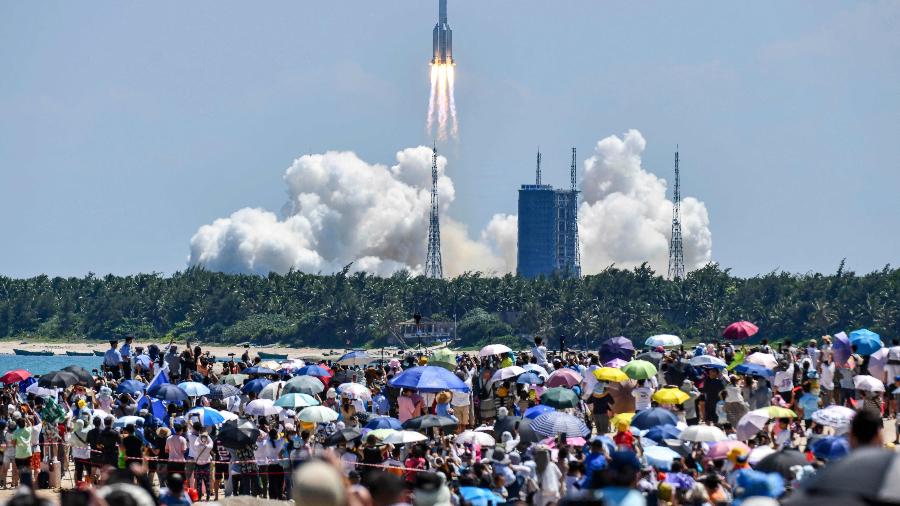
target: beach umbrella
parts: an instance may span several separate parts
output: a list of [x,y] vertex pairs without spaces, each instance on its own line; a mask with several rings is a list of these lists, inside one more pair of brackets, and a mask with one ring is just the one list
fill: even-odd
[[274,375],[278,372],[268,367],[257,366],[242,369],[241,373],[248,375]]
[[234,396],[238,396],[242,393],[237,387],[229,384],[220,383],[218,384],[212,384],[208,386],[210,392],[207,397],[211,399],[222,399]]
[[268,385],[272,383],[271,380],[264,378],[258,378],[247,382],[241,389],[243,393],[259,393]]
[[754,335],[758,332],[759,328],[751,322],[745,321],[738,321],[727,326],[721,335],[727,339],[734,340],[740,340],[748,338]]
[[836,460],[846,456],[851,451],[849,441],[846,437],[840,436],[830,436],[818,440],[812,443],[811,448],[814,456],[820,460],[829,461]]
[[180,383],[177,386],[183,390],[189,397],[198,397],[210,394],[210,389],[204,384],[197,382],[189,381]]
[[574,370],[566,368],[562,368],[557,370],[550,374],[550,375],[546,382],[546,386],[551,387],[572,387],[580,384],[583,380],[583,376]]
[[671,411],[661,408],[653,408],[641,411],[635,414],[630,424],[635,427],[642,430],[646,430],[659,425],[677,425],[678,419]]
[[529,371],[537,373],[540,376],[545,379],[549,377],[549,372],[543,367],[537,364],[527,364],[522,367],[527,371]]
[[115,428],[124,428],[130,425],[138,426],[143,424],[145,420],[139,416],[130,415],[128,416],[124,416],[119,418],[114,421],[113,426]]
[[858,355],[867,356],[872,354],[884,347],[884,345],[879,335],[867,329],[863,328],[851,332],[849,336],[851,346],[856,346]]
[[849,426],[856,413],[853,409],[844,406],[836,405],[831,405],[818,410],[812,414],[812,421],[818,424],[836,428]]
[[678,439],[682,431],[676,427],[678,426],[668,424],[656,426],[652,427],[642,436],[653,441],[659,443],[666,439]]
[[396,418],[385,416],[376,417],[370,418],[368,422],[365,426],[365,428],[373,430],[382,429],[387,429],[402,430],[402,423]]
[[506,502],[503,498],[486,488],[482,488],[474,486],[463,486],[459,488],[460,495],[466,502],[466,503],[478,506],[497,506]]
[[541,404],[528,408],[524,413],[522,418],[533,419],[545,413],[550,412],[555,410],[553,407],[546,405]]
[[664,334],[652,336],[647,338],[644,343],[647,346],[652,348],[661,347],[669,347],[680,346],[682,343],[682,339],[675,335]]
[[723,431],[717,427],[705,425],[697,425],[693,426],[689,426],[683,430],[679,439],[684,441],[699,442],[713,442],[724,441],[728,438]]
[[858,375],[853,377],[855,389],[868,392],[885,392],[885,386],[880,380],[868,375]]
[[546,390],[542,393],[540,398],[541,404],[555,408],[560,409],[576,407],[579,403],[578,396],[570,389],[562,387],[557,387]]
[[706,455],[706,457],[712,460],[721,460],[727,458],[727,455],[734,449],[739,449],[748,455],[751,451],[751,448],[746,444],[740,441],[730,440],[720,441],[709,445],[709,450]]
[[320,405],[319,401],[313,397],[307,394],[297,393],[288,393],[280,396],[274,403],[274,405],[287,409],[293,409],[302,408],[310,406]]
[[852,354],[850,339],[845,332],[839,332],[833,336],[832,345],[832,354],[836,367],[845,367]]
[[896,452],[873,447],[863,447],[855,450],[845,457],[831,463],[819,470],[812,478],[804,482],[803,487],[807,493],[813,494],[860,497],[876,504],[900,504],[900,461]]
[[689,395],[676,387],[664,387],[657,391],[652,396],[652,400],[653,400],[660,404],[671,404],[669,405],[681,404],[690,399]]
[[305,422],[312,423],[327,423],[338,419],[339,416],[337,412],[324,406],[311,406],[302,409],[298,414],[298,419]]
[[536,372],[531,371],[527,371],[516,379],[516,384],[539,385],[544,384],[544,379]]
[[727,367],[727,364],[722,359],[708,355],[701,355],[693,357],[689,360],[689,364],[694,367],[723,369]]
[[736,366],[734,372],[745,375],[754,376],[765,378],[770,378],[774,377],[774,371],[761,365],[744,363]]
[[453,371],[457,365],[457,353],[447,348],[441,348],[434,351],[429,362],[430,365],[437,366]]
[[641,360],[633,360],[621,369],[629,378],[637,380],[642,379],[649,379],[657,374],[657,369],[652,363]]
[[251,416],[270,416],[279,414],[284,408],[274,405],[274,401],[267,399],[256,399],[243,406],[244,413]]
[[554,411],[556,412],[546,413],[537,417],[531,422],[531,426],[535,433],[542,436],[549,437],[554,437],[559,434],[564,433],[568,436],[588,436],[592,432],[586,426],[582,420],[570,414],[564,412]]
[[369,355],[364,351],[357,350],[349,352],[340,357],[337,361],[338,364],[345,365],[358,366],[365,365],[375,360],[374,358]]
[[479,351],[479,357],[483,358],[486,357],[501,354],[505,354],[513,351],[507,346],[500,344],[492,344],[484,347]]
[[147,393],[150,397],[169,402],[180,402],[188,400],[188,395],[176,385],[168,383],[163,383],[165,384],[156,385],[150,388]]
[[302,393],[310,395],[315,395],[324,391],[324,383],[315,377],[309,376],[299,376],[293,378],[286,383],[282,391],[282,395],[290,393]]
[[401,425],[403,429],[412,430],[422,430],[430,428],[442,428],[454,427],[459,423],[453,418],[429,414],[409,419]]
[[488,382],[488,384],[492,384],[498,381],[503,381],[511,379],[523,374],[527,371],[523,368],[518,366],[510,366],[508,367],[500,368],[494,373]]
[[133,380],[124,380],[116,387],[115,394],[134,394],[139,392],[143,392],[147,385],[141,381]]
[[235,420],[224,423],[219,431],[217,438],[225,448],[240,449],[255,444],[261,432],[252,422]]
[[643,449],[643,455],[646,459],[648,464],[660,470],[669,471],[673,460],[682,458],[680,454],[669,448],[664,446],[653,446]]
[[756,352],[749,355],[745,360],[745,364],[754,364],[769,369],[774,369],[777,367],[778,363],[777,359],[771,354],[759,352]]
[[419,442],[428,440],[429,438],[420,432],[408,430],[402,430],[400,431],[395,431],[385,437],[382,442],[386,444],[406,444]]
[[466,430],[455,437],[454,442],[458,444],[477,444],[483,447],[495,446],[496,442],[494,438],[487,433],[470,430]]
[[88,387],[92,387],[95,385],[95,381],[93,375],[86,369],[80,366],[74,364],[65,367],[61,370],[73,373],[79,380],[80,384]]
[[27,394],[31,394],[40,397],[48,397],[55,396],[57,392],[57,388],[47,388],[41,387],[35,382],[28,386],[25,391]]
[[786,479],[793,479],[793,474],[791,470],[794,466],[805,466],[809,464],[805,454],[795,449],[786,448],[777,451],[761,459],[754,467],[757,471],[780,474]]
[[436,393],[445,390],[456,390],[464,392],[470,392],[469,387],[453,373],[443,368],[432,366],[424,366],[420,367],[414,367],[403,371],[393,379],[389,381],[389,385],[396,388],[406,388],[415,389],[424,392],[429,392]]
[[258,394],[258,398],[273,400],[273,401],[279,398],[286,383],[287,382],[281,381],[275,381],[265,385],[262,389]]
[[[617,427],[621,424],[624,424],[628,426],[633,426],[633,420],[636,414],[632,412],[628,412],[626,413],[620,413],[613,416],[610,420],[610,424],[613,428]],[[659,425],[674,425],[674,421],[673,423],[662,423]],[[677,423],[677,417],[676,420]]]
[[620,336],[608,339],[601,344],[599,352],[601,361],[605,362],[617,358],[625,360],[629,360],[633,357],[635,350],[633,343],[625,337]]
[[231,375],[226,375],[221,378],[222,383],[234,386],[239,386],[243,385],[246,380],[249,379],[249,375],[245,374],[229,374]]
[[626,374],[617,368],[606,367],[602,367],[593,371],[592,373],[597,380],[607,382],[617,382],[626,381],[629,379]]
[[76,375],[67,371],[53,371],[41,376],[38,380],[38,385],[45,388],[65,388],[80,383],[80,381]]
[[221,412],[215,409],[207,407],[197,407],[190,410],[186,413],[186,418],[189,420],[196,417],[204,427],[209,427],[224,423],[226,419]]
[[344,442],[349,442],[358,439],[362,433],[358,429],[346,428],[337,431],[326,438],[325,441],[326,446],[334,446]]
[[0,382],[7,384],[17,383],[25,380],[32,377],[32,375],[29,371],[22,369],[16,369],[5,372],[0,378]]

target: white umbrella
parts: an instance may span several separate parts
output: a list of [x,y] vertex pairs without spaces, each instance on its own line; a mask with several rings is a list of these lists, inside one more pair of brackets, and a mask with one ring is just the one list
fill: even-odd
[[368,401],[372,400],[371,392],[367,387],[359,383],[343,383],[337,387],[337,392],[355,399],[362,399]]
[[492,432],[494,428],[493,425],[482,425],[475,428],[474,431],[481,432]]
[[484,357],[506,353],[513,351],[508,347],[504,345],[500,344],[492,344],[482,348],[479,352],[479,357]]
[[225,421],[237,420],[239,417],[238,415],[230,411],[224,410],[218,410],[219,414],[221,414]]
[[748,462],[752,467],[759,463],[763,458],[776,452],[777,451],[768,446],[759,446],[754,448],[753,448],[748,456]]
[[680,440],[695,442],[712,442],[723,441],[727,439],[727,437],[723,431],[717,427],[706,425],[693,425],[695,426],[690,426],[683,430],[679,438]]
[[648,337],[645,341],[645,346],[654,347],[658,347],[660,346],[665,347],[680,346],[682,343],[682,339],[675,335],[664,334]]
[[26,393],[34,395],[38,397],[50,397],[56,395],[56,389],[50,389],[38,386],[38,382],[34,382],[26,388]]
[[386,444],[402,444],[419,442],[428,440],[427,436],[415,431],[404,430],[400,431],[396,431],[390,434],[381,441]]
[[778,363],[777,359],[771,354],[763,353],[759,352],[755,352],[748,356],[745,360],[746,363],[755,364],[769,369],[773,369],[777,367]]
[[273,401],[269,399],[256,399],[244,406],[244,411],[247,415],[256,416],[265,416],[276,415],[281,412],[283,408],[274,405]]
[[302,409],[298,415],[298,419],[304,422],[317,423],[325,423],[336,420],[339,416],[337,412],[325,406],[311,406]]
[[543,367],[539,365],[535,364],[527,364],[522,368],[528,371],[532,371],[537,373],[541,377],[545,379],[549,378],[549,372]]
[[277,370],[290,370],[302,368],[306,365],[304,361],[300,359],[292,359],[290,360],[286,360],[280,363]]
[[490,435],[484,432],[480,432],[472,430],[467,430],[457,435],[454,441],[456,444],[478,444],[481,446],[495,446],[496,443],[494,438]]
[[277,400],[280,397],[285,384],[285,381],[278,381],[267,384],[261,391],[258,396],[259,399]]
[[493,375],[487,384],[490,385],[498,381],[502,381],[516,377],[527,372],[524,368],[515,365],[513,366],[505,367],[497,370]]
[[713,356],[707,355],[701,355],[691,358],[689,361],[690,365],[696,367],[724,368],[728,365],[721,359]]
[[818,424],[837,428],[849,425],[856,413],[853,409],[844,406],[836,405],[831,405],[822,409],[815,411],[812,416],[812,421]]
[[765,425],[770,420],[768,414],[763,412],[763,410],[755,410],[749,412],[742,416],[737,425],[736,430],[737,439],[743,441],[747,441],[756,435]]
[[643,450],[643,454],[647,461],[647,463],[658,469],[665,470],[669,470],[674,459],[681,459],[681,455],[668,447],[656,445],[658,446],[652,446]]
[[868,375],[858,375],[853,378],[855,389],[870,392],[885,392],[885,386],[880,380]]

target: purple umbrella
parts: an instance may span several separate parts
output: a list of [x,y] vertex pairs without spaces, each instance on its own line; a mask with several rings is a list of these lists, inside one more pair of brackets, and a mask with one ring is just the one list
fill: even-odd
[[844,367],[852,354],[851,347],[849,338],[845,332],[840,332],[834,335],[832,345],[832,352],[835,365],[839,367]]
[[633,343],[629,339],[620,336],[611,338],[602,343],[600,350],[600,355],[601,361],[605,363],[614,359],[629,360],[633,357],[635,350]]

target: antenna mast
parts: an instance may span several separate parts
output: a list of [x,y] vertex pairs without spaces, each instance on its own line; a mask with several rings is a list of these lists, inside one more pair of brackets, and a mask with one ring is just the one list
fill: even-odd
[[675,161],[675,181],[673,201],[674,201],[671,235],[669,254],[668,277],[674,280],[684,279],[685,273],[682,234],[680,219],[681,197],[680,187],[679,154],[678,147],[676,144]]
[[576,148],[572,146],[571,155],[570,175],[571,189],[573,195],[574,207],[573,215],[574,241],[575,257],[574,261],[575,267],[575,272],[576,276],[580,276],[580,242],[578,226],[578,210],[579,206],[576,176]]
[[537,151],[536,162],[536,185],[541,185],[541,154],[539,150]]
[[436,146],[434,146],[432,157],[432,178],[431,201],[430,219],[429,224],[427,253],[425,265],[425,276],[431,278],[438,279],[442,279],[442,263],[440,239],[439,208],[437,185],[437,153]]

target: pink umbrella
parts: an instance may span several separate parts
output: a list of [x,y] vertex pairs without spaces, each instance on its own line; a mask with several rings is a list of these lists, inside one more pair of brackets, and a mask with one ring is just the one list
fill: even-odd
[[751,450],[749,446],[741,441],[731,440],[727,440],[714,443],[710,445],[710,449],[706,456],[712,460],[718,460],[725,459],[730,451],[735,448],[739,448],[745,451],[744,452],[749,454]]
[[620,368],[626,365],[628,362],[619,358],[615,358],[615,359],[609,361],[603,364],[607,367]]
[[[586,440],[582,437],[568,437],[566,440],[567,445],[576,447],[580,447],[586,445]],[[556,438],[547,438],[540,442],[546,445],[550,448],[556,448]]]
[[748,338],[756,334],[759,330],[757,326],[750,322],[746,321],[741,321],[730,324],[723,332],[722,336],[728,339],[735,340],[740,340]]
[[548,387],[557,387],[561,386],[570,387],[580,384],[583,378],[579,373],[571,369],[563,368],[552,372],[544,385]]

